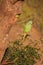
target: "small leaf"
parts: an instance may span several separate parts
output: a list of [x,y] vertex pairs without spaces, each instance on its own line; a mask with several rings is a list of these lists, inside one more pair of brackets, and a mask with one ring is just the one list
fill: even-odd
[[20,17],[18,16],[20,15],[16,15],[16,18]]

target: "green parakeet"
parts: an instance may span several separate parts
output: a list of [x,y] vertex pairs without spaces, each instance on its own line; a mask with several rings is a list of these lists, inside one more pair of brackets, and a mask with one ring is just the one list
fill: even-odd
[[24,32],[26,32],[26,33],[30,31],[32,26],[32,20],[29,21],[29,22],[24,25]]

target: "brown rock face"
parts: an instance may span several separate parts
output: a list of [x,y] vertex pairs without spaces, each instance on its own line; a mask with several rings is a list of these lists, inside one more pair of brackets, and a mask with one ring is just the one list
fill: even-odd
[[17,3],[13,4],[10,2],[13,2],[13,1],[13,0],[7,0],[3,0],[1,5],[0,6],[0,63],[2,59],[6,49],[8,46],[8,42],[9,44],[8,39],[8,35],[10,31],[11,28],[15,23],[16,22],[18,21],[18,18],[16,18],[16,14],[21,14],[22,2],[20,1],[17,2],[16,1],[18,0],[14,0],[15,3],[16,2]]

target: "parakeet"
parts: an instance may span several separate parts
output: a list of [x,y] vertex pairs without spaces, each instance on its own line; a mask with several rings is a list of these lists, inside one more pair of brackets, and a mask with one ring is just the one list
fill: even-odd
[[29,20],[24,26],[24,32],[26,32],[26,33],[30,31],[32,26],[32,20]]

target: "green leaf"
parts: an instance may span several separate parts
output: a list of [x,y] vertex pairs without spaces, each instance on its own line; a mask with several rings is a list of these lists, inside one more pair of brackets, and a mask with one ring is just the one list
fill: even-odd
[[26,33],[30,31],[32,27],[32,20],[29,21],[29,22],[24,25],[24,32],[26,32]]

